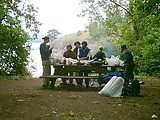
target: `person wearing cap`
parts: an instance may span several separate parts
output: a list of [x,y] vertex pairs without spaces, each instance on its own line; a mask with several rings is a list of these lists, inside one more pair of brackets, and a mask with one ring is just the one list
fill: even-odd
[[103,46],[99,46],[99,51],[95,54],[93,58],[97,60],[101,59],[100,60],[102,61],[105,60],[106,56],[104,52],[103,51]]
[[134,70],[135,65],[133,60],[133,56],[129,49],[127,49],[126,45],[121,45],[122,59],[123,60],[124,60],[125,71],[124,72],[125,81],[128,85],[130,81],[131,83],[134,78],[133,70]]
[[[82,43],[82,48],[79,49],[79,60],[89,60],[91,57],[91,50],[87,47],[87,43],[88,42],[84,41]],[[79,74],[81,76],[88,76],[89,71],[80,71]],[[77,79],[77,84],[81,86],[82,86],[83,80],[81,79]],[[89,79],[85,79],[86,88],[87,87],[89,87]]]
[[79,49],[81,48],[80,43],[81,42],[77,41],[74,43],[75,47],[73,50],[76,54],[77,59],[79,59]]
[[[43,76],[50,75],[51,73],[50,59],[50,55],[52,51],[51,47],[50,49],[49,46],[47,44],[49,41],[49,37],[46,36],[42,38],[44,40],[42,44],[40,46],[40,53],[42,61],[43,71]],[[50,79],[49,78],[45,78],[43,81],[43,83],[42,87],[46,88],[47,86],[48,88],[49,84]]]

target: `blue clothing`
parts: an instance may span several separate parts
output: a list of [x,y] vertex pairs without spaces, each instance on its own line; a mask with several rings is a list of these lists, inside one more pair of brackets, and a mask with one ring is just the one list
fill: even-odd
[[[87,57],[87,56],[90,51],[91,50],[87,47],[85,48],[80,48],[79,51],[79,58]],[[79,74],[80,76],[84,76],[82,75],[87,76],[88,76],[89,71],[83,70],[85,71],[80,71]],[[78,84],[82,86],[83,80],[81,79],[77,79],[77,84]],[[86,88],[87,87],[89,87],[89,79],[85,79]]]
[[87,57],[88,54],[90,50],[87,46],[85,49],[81,48],[79,50],[79,58]]
[[113,76],[122,77],[123,78],[124,77],[124,73],[119,71],[115,71],[115,72],[108,73],[100,76],[97,78],[97,81],[101,87],[102,84],[106,84]]

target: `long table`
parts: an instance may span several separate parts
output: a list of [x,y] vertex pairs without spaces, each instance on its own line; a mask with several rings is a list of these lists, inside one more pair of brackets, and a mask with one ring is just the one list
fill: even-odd
[[57,64],[59,65],[55,65],[54,68],[55,68],[54,75],[67,75],[69,73],[84,71],[89,71],[91,73],[106,74],[104,73],[112,72],[116,70],[123,69],[123,66],[116,66],[100,65],[69,65]]
[[[54,65],[55,71],[54,70],[54,75],[42,76],[39,78],[52,78],[50,79],[53,86],[57,78],[68,79],[95,79],[100,75],[105,74],[111,72],[113,72],[117,70],[123,70],[124,67],[122,66],[116,66],[100,65],[72,65],[56,64],[58,65]],[[86,71],[90,74],[87,76],[79,76],[78,74],[74,74],[79,72],[81,71]]]

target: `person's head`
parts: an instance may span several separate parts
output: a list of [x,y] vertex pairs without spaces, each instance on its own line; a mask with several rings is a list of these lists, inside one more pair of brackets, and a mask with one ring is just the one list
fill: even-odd
[[127,49],[126,45],[124,44],[122,45],[121,46],[121,51],[123,51]]
[[87,43],[88,42],[84,41],[82,43],[82,48],[86,48],[87,47]]
[[77,41],[73,44],[78,48],[80,47],[80,43],[81,42]]
[[103,51],[103,46],[99,46],[99,51]]
[[71,51],[72,47],[70,43],[69,45],[67,45],[66,49],[67,47],[67,51]]
[[46,44],[47,43],[49,42],[49,37],[46,36],[42,38]]

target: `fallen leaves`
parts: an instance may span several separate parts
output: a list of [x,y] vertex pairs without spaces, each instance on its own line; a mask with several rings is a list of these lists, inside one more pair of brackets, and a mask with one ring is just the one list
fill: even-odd
[[73,111],[71,111],[70,110],[69,115],[73,117],[74,115]]

